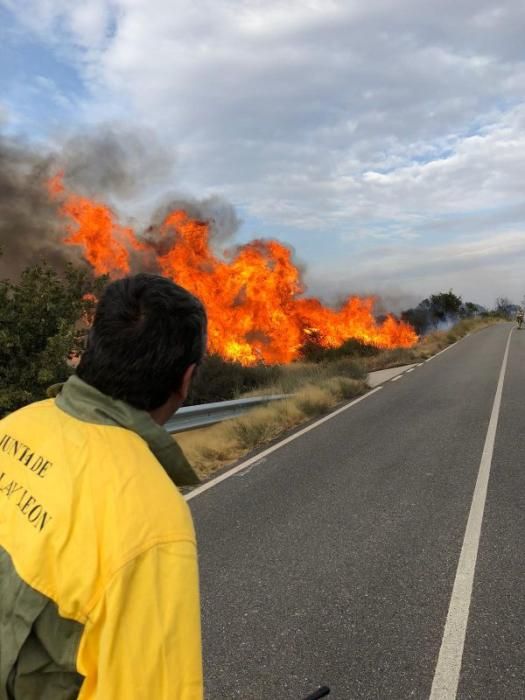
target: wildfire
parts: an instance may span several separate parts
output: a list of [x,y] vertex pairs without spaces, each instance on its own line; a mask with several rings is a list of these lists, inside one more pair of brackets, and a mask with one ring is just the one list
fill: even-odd
[[137,240],[132,229],[122,227],[115,222],[111,210],[106,206],[73,193],[66,193],[61,176],[57,175],[47,184],[51,197],[62,198],[61,213],[73,221],[66,226],[69,234],[63,241],[67,244],[81,246],[87,260],[98,274],[125,274],[129,272],[129,247],[138,250],[143,248],[142,244]]
[[66,219],[66,244],[80,246],[84,256],[98,274],[123,275],[130,271],[131,250],[138,256],[155,256],[159,270],[200,298],[207,308],[209,320],[209,350],[247,365],[262,361],[266,363],[287,363],[297,358],[304,343],[310,338],[324,347],[336,347],[349,338],[354,338],[381,348],[411,347],[418,338],[411,326],[390,316],[379,325],[373,317],[373,298],[349,297],[340,309],[335,310],[324,306],[318,299],[302,297],[304,290],[298,270],[287,247],[276,241],[257,240],[239,247],[232,256],[220,258],[210,248],[210,228],[207,222],[193,220],[183,209],[169,212],[159,229],[155,244],[138,238],[133,230],[119,225],[112,211],[105,205],[65,190],[61,177],[57,176],[48,184],[51,197],[59,199],[61,212]]

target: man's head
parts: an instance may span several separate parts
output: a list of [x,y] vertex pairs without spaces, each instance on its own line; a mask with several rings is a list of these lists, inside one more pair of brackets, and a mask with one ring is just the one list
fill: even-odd
[[202,303],[187,291],[166,278],[150,274],[136,274],[110,283],[99,301],[86,349],[77,368],[77,374],[84,381],[113,398],[122,400],[137,408],[148,411],[163,422],[186,398],[194,368],[202,360],[206,343],[206,314]]

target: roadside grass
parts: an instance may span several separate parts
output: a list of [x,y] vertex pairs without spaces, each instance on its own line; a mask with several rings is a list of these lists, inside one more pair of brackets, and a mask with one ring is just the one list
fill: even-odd
[[[207,428],[178,434],[176,440],[201,477],[205,477],[229,463],[238,459],[247,453],[272,441],[285,432],[309,420],[324,414],[340,402],[360,395],[366,392],[368,388],[364,378],[358,379],[342,377],[328,377],[306,384],[287,399],[254,409],[244,416]],[[282,387],[274,387],[270,393],[284,393]],[[288,387],[296,383],[283,383]]]
[[262,447],[303,423],[327,413],[340,403],[364,394],[368,389],[366,378],[369,372],[418,362],[428,358],[468,334],[499,322],[501,319],[467,319],[460,322],[447,331],[437,331],[427,334],[413,348],[389,350],[365,357],[342,357],[331,361],[311,362],[299,362],[273,368],[273,382],[247,392],[236,393],[236,397],[253,395],[292,394],[289,398],[254,409],[244,416],[203,429],[177,434],[175,438],[202,479],[254,450]]

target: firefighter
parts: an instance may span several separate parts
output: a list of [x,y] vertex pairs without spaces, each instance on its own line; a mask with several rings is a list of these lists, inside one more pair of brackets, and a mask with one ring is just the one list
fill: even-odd
[[187,397],[192,376],[205,351],[206,316],[202,303],[185,290],[161,276],[142,274],[111,282],[99,302],[86,349],[74,374],[56,397],[27,406],[0,421],[0,700],[202,700],[203,694],[196,543],[191,514],[177,487],[199,481],[176,443],[162,426]]

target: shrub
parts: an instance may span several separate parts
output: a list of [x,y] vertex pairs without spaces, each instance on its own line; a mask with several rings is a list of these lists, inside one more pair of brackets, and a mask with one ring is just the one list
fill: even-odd
[[330,408],[333,403],[332,398],[328,389],[317,386],[311,385],[300,391],[295,398],[295,402],[298,408],[306,417],[311,418],[324,413]]
[[238,443],[244,449],[249,450],[253,449],[270,438],[274,422],[274,418],[271,407],[260,409],[234,421],[230,428]]
[[71,372],[67,362],[68,357],[80,351],[85,333],[85,323],[94,311],[94,295],[98,295],[106,282],[106,278],[95,279],[86,271],[68,267],[62,276],[45,265],[37,265],[25,270],[18,281],[14,282],[6,279],[0,281],[0,417],[30,402],[46,398],[46,389],[52,384],[65,381]]
[[226,361],[217,355],[208,355],[199,367],[192,385],[191,391],[186,404],[191,405],[233,399],[256,388],[264,386],[276,381],[280,374],[280,366],[258,365],[245,367],[239,363]]
[[366,389],[366,385],[364,381],[339,376],[332,378],[322,385],[327,389],[328,389],[335,399],[339,401],[352,398],[361,394]]
[[345,357],[347,358],[342,358],[330,363],[326,364],[326,371],[329,376],[337,376],[348,377],[354,379],[365,379],[367,374],[367,369],[365,364],[362,360]]
[[355,338],[351,338],[346,341],[336,348],[324,348],[314,341],[309,341],[302,346],[301,351],[301,355],[302,359],[308,362],[331,362],[342,358],[351,357],[359,358],[366,357],[371,357],[381,353],[380,349]]

